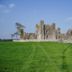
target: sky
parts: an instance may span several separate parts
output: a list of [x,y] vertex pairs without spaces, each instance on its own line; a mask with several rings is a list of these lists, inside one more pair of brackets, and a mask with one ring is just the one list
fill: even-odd
[[46,24],[56,23],[56,26],[61,28],[61,30],[63,33],[66,32],[70,27],[72,30],[72,0],[0,0],[0,38],[10,38],[12,33],[16,32],[16,27],[15,23],[18,22],[25,26],[25,31],[28,32],[35,32],[35,25],[41,21],[39,20],[44,20]]

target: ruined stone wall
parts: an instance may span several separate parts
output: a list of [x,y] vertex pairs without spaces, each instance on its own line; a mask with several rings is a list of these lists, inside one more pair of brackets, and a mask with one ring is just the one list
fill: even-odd
[[56,27],[54,22],[52,25],[48,25],[44,24],[44,21],[40,21],[39,25],[38,23],[36,29],[37,39],[56,39]]

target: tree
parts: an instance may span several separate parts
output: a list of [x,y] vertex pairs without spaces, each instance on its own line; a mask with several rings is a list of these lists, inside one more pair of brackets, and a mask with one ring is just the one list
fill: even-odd
[[16,23],[17,33],[19,34],[21,39],[25,38],[24,37],[24,28],[26,27],[19,23]]

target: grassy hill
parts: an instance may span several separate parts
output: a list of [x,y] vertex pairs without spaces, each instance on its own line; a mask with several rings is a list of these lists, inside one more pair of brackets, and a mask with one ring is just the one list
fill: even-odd
[[57,43],[55,42],[27,42],[21,43],[17,42],[19,43],[7,42],[0,42],[0,72],[72,72],[72,44]]

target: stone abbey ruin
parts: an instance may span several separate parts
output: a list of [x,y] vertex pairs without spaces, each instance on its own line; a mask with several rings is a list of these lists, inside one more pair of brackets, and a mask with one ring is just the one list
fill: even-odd
[[36,30],[35,28],[35,33],[29,33],[25,32],[24,28],[25,28],[22,24],[18,23],[16,23],[17,32],[13,34],[12,33],[12,38],[15,34],[20,37],[18,38],[21,40],[34,40],[32,39],[37,40],[72,40],[72,29],[69,29],[66,33],[62,33],[60,28],[57,28],[55,23],[49,24],[45,24],[43,19],[42,21],[41,19],[40,23],[36,24],[36,28],[35,26]]

